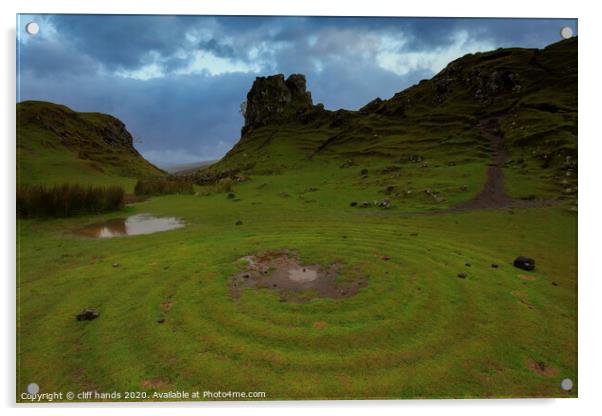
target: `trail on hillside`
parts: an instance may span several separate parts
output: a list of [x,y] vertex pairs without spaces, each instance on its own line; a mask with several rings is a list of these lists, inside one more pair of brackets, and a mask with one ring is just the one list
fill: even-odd
[[509,208],[536,208],[557,205],[558,201],[541,199],[527,200],[513,198],[506,194],[503,167],[507,157],[507,153],[504,146],[504,140],[499,128],[498,119],[487,119],[479,123],[476,127],[482,136],[490,140],[491,159],[486,172],[487,177],[483,188],[475,197],[470,200],[461,203],[453,207],[445,209],[423,212],[424,215],[436,215],[454,212],[462,212],[478,210],[487,210]]
[[542,207],[555,205],[557,201],[540,199],[530,200],[525,200],[513,198],[507,195],[505,188],[505,183],[503,167],[507,157],[507,153],[504,146],[504,141],[500,131],[498,121],[495,119],[481,121],[476,127],[482,136],[490,140],[491,152],[491,161],[486,172],[487,177],[483,188],[480,193],[470,200],[459,204],[449,209],[451,211],[464,211],[484,209],[517,208]]
[[469,201],[463,202],[449,209],[449,211],[469,211],[481,209],[520,208],[529,208],[544,207],[555,205],[556,201],[543,199],[527,200],[513,198],[508,195],[506,191],[503,167],[508,155],[504,146],[504,139],[501,134],[497,119],[488,119],[480,122],[476,127],[484,138],[489,139],[491,150],[491,161],[487,169],[485,184],[482,189],[474,198]]

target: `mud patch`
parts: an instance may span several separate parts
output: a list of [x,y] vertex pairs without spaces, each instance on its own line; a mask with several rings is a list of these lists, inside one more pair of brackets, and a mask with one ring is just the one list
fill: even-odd
[[526,364],[527,368],[539,375],[545,377],[552,377],[558,375],[558,369],[550,365],[549,365],[542,361],[536,361],[532,359],[527,359]]
[[170,381],[166,379],[159,378],[149,379],[141,381],[141,390],[151,390],[166,391],[171,389],[172,385]]
[[313,328],[321,330],[324,329],[328,326],[327,322],[323,321],[316,321],[312,324]]
[[266,252],[240,259],[247,263],[245,270],[232,276],[230,283],[230,295],[235,299],[239,298],[242,290],[246,288],[261,289],[269,289],[278,292],[282,301],[303,302],[318,298],[327,298],[338,299],[345,298],[355,295],[361,287],[365,286],[367,281],[364,277],[360,276],[357,270],[345,270],[346,274],[354,276],[344,282],[339,282],[337,276],[343,271],[344,265],[336,263],[326,268],[319,265],[302,265],[294,253],[285,250],[281,251]]
[[170,310],[172,308],[173,304],[172,302],[168,301],[164,302],[163,301],[160,305],[161,309],[166,312]]
[[531,275],[526,275],[523,274],[519,275],[519,278],[523,280],[530,281],[535,281],[536,279],[536,277]]

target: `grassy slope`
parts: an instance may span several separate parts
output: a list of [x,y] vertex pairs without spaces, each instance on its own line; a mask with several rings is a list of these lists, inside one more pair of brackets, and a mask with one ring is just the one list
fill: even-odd
[[[334,127],[322,121],[266,127],[252,133],[212,170],[253,165],[249,180],[235,185],[236,199],[214,193],[207,196],[164,196],[126,208],[122,213],[46,221],[19,221],[19,391],[34,379],[44,391],[94,389],[101,391],[139,390],[150,383],[158,389],[266,391],[269,399],[314,398],[534,397],[577,396],[577,389],[564,393],[558,385],[565,376],[577,381],[577,271],[576,214],[566,209],[570,200],[553,207],[422,215],[408,213],[450,206],[473,197],[481,188],[489,159],[488,146],[472,127],[478,116],[466,116],[463,111],[426,105],[405,119],[379,114],[351,114],[350,124]],[[278,302],[278,295],[268,290],[247,290],[237,303],[228,296],[228,278],[241,266],[237,259],[262,250],[296,249],[306,264],[341,262],[362,269],[369,282],[356,296],[339,301],[321,300],[300,304]],[[103,219],[143,212],[181,217],[189,224],[184,229],[151,235],[103,240],[82,239],[71,234],[72,229]],[[564,195],[556,181],[563,164],[543,168],[540,157],[528,159],[528,176],[511,166],[506,171],[508,192],[557,197]],[[546,143],[555,134],[552,130],[529,145],[553,153],[563,146],[576,146],[573,136]],[[386,198],[394,200],[392,210],[350,208],[349,202]],[[536,272],[522,272],[510,264],[517,255],[533,256],[537,262]],[[500,119],[512,156],[520,149],[521,129],[511,130]],[[75,322],[74,315],[85,307],[99,307],[102,317],[92,322]],[[560,114],[537,110],[538,120],[565,116],[573,123],[574,112]],[[542,376],[529,368],[532,361],[545,363],[550,373]],[[426,187],[437,191],[445,201],[438,202],[423,192]],[[517,105],[517,118],[525,120],[532,110]],[[424,157],[423,163],[399,162],[414,154]],[[469,102],[451,98],[446,105],[460,108]],[[337,136],[332,145],[317,151],[324,142]],[[168,301],[174,305],[165,313],[160,304]],[[545,128],[543,120],[524,128]],[[467,279],[456,278],[458,272],[467,272]],[[386,195],[387,186],[397,187]]]
[[108,115],[97,113],[76,113],[64,106],[45,102],[27,101],[17,104],[17,181],[19,185],[40,184],[55,184],[69,182],[76,182],[82,184],[107,185],[113,184],[121,185],[130,190],[133,186],[137,177],[161,175],[163,172],[142,158],[131,145],[118,141],[125,138],[119,130],[119,121]]

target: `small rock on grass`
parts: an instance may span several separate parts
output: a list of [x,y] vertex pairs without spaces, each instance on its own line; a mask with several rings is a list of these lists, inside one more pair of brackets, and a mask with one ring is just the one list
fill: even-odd
[[467,277],[466,273],[462,272],[461,272],[457,274],[457,277],[463,279],[465,279]]
[[494,268],[498,268],[499,267],[498,264],[493,263],[492,265],[491,263],[491,267]]
[[99,317],[99,311],[95,309],[89,308],[87,308],[81,311],[77,316],[76,314],[76,319],[79,321],[88,321],[93,320]]
[[238,226],[243,224],[242,220],[237,220],[235,224],[236,225]]

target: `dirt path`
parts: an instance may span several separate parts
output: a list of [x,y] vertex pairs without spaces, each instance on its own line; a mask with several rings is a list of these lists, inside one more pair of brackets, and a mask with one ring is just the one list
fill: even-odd
[[503,167],[507,157],[503,138],[499,129],[499,125],[497,119],[488,119],[479,123],[476,127],[482,136],[490,140],[491,154],[491,159],[486,172],[487,177],[483,188],[474,198],[449,208],[424,212],[407,213],[404,215],[438,215],[456,212],[464,212],[478,210],[488,210],[508,208],[532,208],[547,207],[556,205],[559,201],[542,199],[526,200],[513,198],[506,194]]
[[506,194],[503,167],[507,157],[503,138],[499,129],[499,125],[496,119],[491,119],[480,122],[476,127],[482,136],[490,140],[491,152],[491,160],[486,173],[487,177],[483,188],[480,193],[470,200],[459,204],[445,211],[464,211],[485,209],[516,208],[543,207],[555,205],[556,201],[539,199],[531,200],[524,200],[512,198]]
[[499,127],[496,120],[488,120],[480,123],[477,128],[481,135],[489,140],[491,148],[491,160],[486,173],[487,177],[483,189],[471,200],[462,203],[453,208],[460,210],[503,208],[511,205],[512,199],[505,193],[504,176],[502,168],[506,159],[507,154],[504,148],[503,139],[499,131]]

